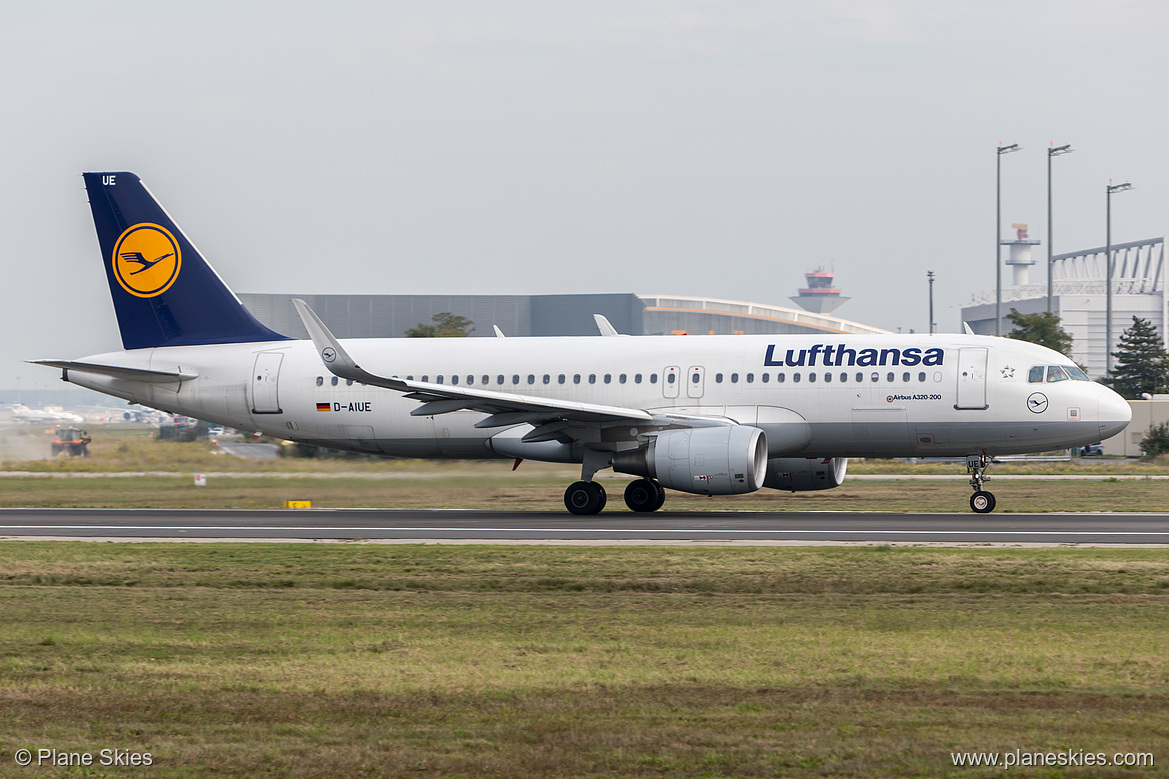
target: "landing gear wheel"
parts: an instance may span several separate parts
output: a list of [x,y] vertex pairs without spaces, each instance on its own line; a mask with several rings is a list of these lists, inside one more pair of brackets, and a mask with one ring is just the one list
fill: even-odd
[[648,479],[640,479],[632,482],[627,486],[624,492],[624,498],[628,507],[635,512],[653,512],[660,508],[664,503],[665,496],[664,489],[655,481]]
[[607,497],[604,489],[600,484],[593,482],[578,481],[569,486],[566,490],[564,496],[564,502],[567,509],[575,515],[590,515],[599,513],[604,507],[607,501]]
[[985,491],[977,491],[971,496],[970,503],[971,509],[977,513],[989,513],[994,510],[996,503],[995,497],[992,493]]

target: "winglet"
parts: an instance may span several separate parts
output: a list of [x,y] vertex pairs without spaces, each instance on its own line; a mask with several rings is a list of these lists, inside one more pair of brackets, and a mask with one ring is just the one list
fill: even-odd
[[497,325],[493,325],[495,336],[499,338],[504,338],[506,337],[502,330]]
[[601,336],[616,336],[621,335],[611,324],[607,318],[600,314],[594,314],[593,316]]
[[967,322],[964,321],[963,324],[964,329],[964,333],[970,335],[976,335],[976,334]]
[[407,392],[410,388],[396,377],[384,378],[373,375],[358,366],[311,308],[301,299],[291,299],[326,368],[336,376],[374,386],[378,386]]

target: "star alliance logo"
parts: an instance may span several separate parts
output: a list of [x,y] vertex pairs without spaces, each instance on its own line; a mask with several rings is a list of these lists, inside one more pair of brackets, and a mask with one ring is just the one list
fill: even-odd
[[1014,375],[1015,369],[1009,366],[1006,366],[1001,369],[1002,379],[1013,379]]

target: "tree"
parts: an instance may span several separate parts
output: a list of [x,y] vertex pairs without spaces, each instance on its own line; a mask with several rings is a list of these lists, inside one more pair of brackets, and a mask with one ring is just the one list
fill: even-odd
[[1139,399],[1144,393],[1155,394],[1165,392],[1169,382],[1169,353],[1165,350],[1163,341],[1150,321],[1134,316],[1133,325],[1122,333],[1118,351],[1111,353],[1116,362],[1105,383],[1110,386],[1127,399]]
[[406,330],[406,337],[416,338],[423,337],[465,337],[475,330],[473,321],[465,317],[446,312],[433,315],[431,325],[419,323],[417,327]]
[[1060,326],[1060,318],[1049,311],[1032,314],[1023,314],[1013,307],[1006,317],[1015,327],[1007,336],[1013,339],[1032,342],[1069,356],[1074,338]]

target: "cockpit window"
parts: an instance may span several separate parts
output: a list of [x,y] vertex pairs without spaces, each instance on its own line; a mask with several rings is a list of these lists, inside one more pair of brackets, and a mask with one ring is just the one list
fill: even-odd
[[1077,366],[1064,366],[1064,369],[1073,380],[1090,381],[1090,380],[1086,373]]
[[1043,366],[1034,366],[1029,369],[1028,379],[1029,383],[1039,383],[1043,381],[1046,368]]
[[1047,376],[1046,381],[1049,383],[1069,380],[1070,378],[1061,366],[1048,366],[1047,371]]

